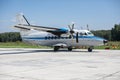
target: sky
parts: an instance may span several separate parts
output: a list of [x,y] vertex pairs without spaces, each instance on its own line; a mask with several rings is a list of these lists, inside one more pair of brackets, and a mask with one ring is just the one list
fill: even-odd
[[45,26],[50,27],[64,28],[68,28],[68,25],[72,23],[73,21],[75,24],[75,28],[78,29],[86,29],[86,26],[88,23],[90,30],[108,30],[114,27],[115,24],[120,24],[120,0],[0,0],[0,33],[3,32],[11,32],[17,31],[11,27],[17,24],[16,19],[16,15],[20,13],[23,13],[30,23],[30,24],[37,25]]

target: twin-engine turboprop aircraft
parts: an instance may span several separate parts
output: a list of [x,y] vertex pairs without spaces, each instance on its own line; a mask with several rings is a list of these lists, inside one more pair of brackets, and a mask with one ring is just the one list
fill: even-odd
[[69,51],[72,51],[73,48],[80,48],[81,46],[85,46],[87,47],[89,52],[92,52],[93,47],[96,46],[105,45],[103,44],[107,43],[107,40],[99,37],[94,36],[89,30],[82,30],[74,29],[74,24],[70,25],[68,25],[69,29],[65,28],[61,28],[47,27],[41,26],[31,25],[27,20],[24,15],[20,14],[18,16],[17,14],[18,21],[19,19],[20,24],[15,25],[14,27],[19,29],[20,31],[21,36],[23,41],[25,42],[39,45],[50,46],[54,47],[54,51],[58,51],[60,47],[61,48],[68,48]]

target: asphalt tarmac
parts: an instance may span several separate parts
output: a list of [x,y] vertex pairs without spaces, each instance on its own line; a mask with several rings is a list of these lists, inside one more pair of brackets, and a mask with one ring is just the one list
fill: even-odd
[[93,50],[93,52],[87,52],[87,50],[80,50],[78,49],[71,52],[66,50],[61,50],[57,52],[55,52],[51,49],[33,49],[11,48],[0,48],[0,80],[120,80],[120,50]]

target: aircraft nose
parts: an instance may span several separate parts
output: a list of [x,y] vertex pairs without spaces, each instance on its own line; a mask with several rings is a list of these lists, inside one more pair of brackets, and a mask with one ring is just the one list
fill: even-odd
[[108,44],[108,40],[103,40],[104,46],[107,42]]

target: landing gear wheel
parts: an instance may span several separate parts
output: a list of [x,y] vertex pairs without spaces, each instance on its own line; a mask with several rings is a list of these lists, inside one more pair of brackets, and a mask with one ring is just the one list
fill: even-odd
[[59,50],[59,46],[54,46],[54,51],[58,51]]
[[72,47],[68,47],[68,51],[72,51]]
[[88,52],[92,52],[92,48],[88,48]]

